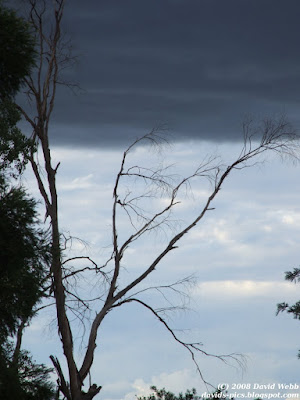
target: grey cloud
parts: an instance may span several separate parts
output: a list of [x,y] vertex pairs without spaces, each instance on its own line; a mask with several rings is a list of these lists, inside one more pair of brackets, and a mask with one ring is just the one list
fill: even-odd
[[54,140],[61,144],[70,144],[70,135],[64,132],[73,131],[72,143],[83,145],[123,145],[131,129],[146,130],[160,122],[169,124],[175,137],[198,138],[213,140],[238,140],[240,133],[239,123],[244,114],[251,113],[255,115],[274,114],[284,111],[296,125],[300,122],[295,111],[299,106],[300,72],[300,31],[298,18],[300,9],[299,0],[261,0],[257,2],[249,0],[167,0],[155,2],[151,0],[110,0],[85,2],[74,0],[67,4],[65,12],[65,27],[74,44],[74,52],[79,55],[79,65],[67,74],[69,78],[79,82],[84,91],[82,95],[72,96],[65,91],[61,91],[56,106]]

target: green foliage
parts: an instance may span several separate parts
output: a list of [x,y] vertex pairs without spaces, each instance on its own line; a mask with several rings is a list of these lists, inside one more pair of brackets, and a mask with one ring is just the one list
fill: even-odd
[[19,350],[14,352],[15,343],[9,340],[9,336],[14,335],[22,322],[28,322],[35,312],[35,307],[44,294],[43,287],[47,280],[47,266],[50,261],[50,251],[47,236],[37,225],[36,208],[36,202],[26,194],[25,190],[19,187],[10,187],[3,179],[0,185],[0,312],[0,400],[7,400],[47,400],[54,399],[53,385],[48,381],[50,370],[43,365],[34,363],[28,352]]
[[[0,400],[47,400],[54,399],[53,385],[48,380],[50,370],[43,365],[35,364],[28,352],[17,349],[16,343],[10,341],[8,336],[13,336],[21,324],[29,321],[35,312],[35,307],[44,295],[43,287],[47,282],[48,266],[50,262],[50,248],[46,233],[39,229],[36,211],[36,202],[28,196],[22,187],[12,187],[7,184],[3,174],[0,184],[0,312]],[[13,351],[13,343],[17,351]]]
[[151,386],[150,388],[154,393],[149,396],[145,397],[138,397],[138,400],[199,400],[200,398],[197,394],[195,389],[194,388],[191,390],[187,390],[185,394],[180,393],[177,397],[174,393],[165,390],[165,388],[161,389],[157,389],[156,386]]
[[24,81],[25,77],[29,75],[35,63],[35,58],[36,54],[35,49],[35,40],[29,24],[22,18],[18,17],[14,11],[4,8],[0,3],[0,97],[12,96],[15,95]]
[[33,149],[33,144],[31,140],[25,137],[17,126],[20,119],[20,114],[11,100],[6,99],[0,102],[0,174],[1,176],[9,170],[11,175],[15,176],[23,171],[24,168],[30,154]]
[[285,272],[285,279],[292,282],[300,282],[300,269],[295,267],[293,271],[289,271]]
[[[17,177],[23,170],[28,159],[34,148],[31,140],[25,137],[17,126],[20,119],[20,113],[14,103],[14,97],[30,73],[35,61],[35,42],[34,37],[31,33],[29,24],[23,19],[16,16],[14,12],[3,7],[0,2],[0,277],[0,400],[49,400],[55,398],[54,386],[49,380],[50,369],[41,364],[36,364],[27,351],[20,350],[23,325],[28,322],[35,312],[35,307],[44,294],[43,287],[46,281],[48,266],[50,262],[50,254],[47,236],[38,226],[35,201],[28,197],[24,189],[20,187],[14,187],[7,181],[12,177]],[[18,329],[18,334],[16,343],[8,338],[15,334]]]
[[[297,301],[295,304],[291,305],[287,304],[289,303],[284,302],[277,304],[277,315],[281,312],[286,312],[293,315],[294,318],[300,320],[300,301]],[[293,271],[286,271],[285,274],[285,279],[292,282],[299,283],[300,281],[300,269],[295,267]],[[298,353],[298,357],[300,360],[300,349]]]
[[46,275],[45,265],[49,262],[50,254],[47,238],[44,232],[37,228],[35,201],[27,196],[23,188],[9,188],[4,183],[0,187],[0,274],[1,278],[0,283],[0,335],[5,337],[14,332],[19,320],[28,320],[34,313],[34,305],[38,302],[42,295],[42,284]]
[[12,99],[33,67],[35,54],[33,37],[28,24],[24,19],[17,17],[14,12],[3,7],[0,2],[0,275],[0,344],[8,335],[13,334],[20,320],[27,320],[32,316],[33,307],[41,296],[41,283],[44,278],[43,264],[48,256],[45,240],[45,235],[36,228],[36,219],[35,202],[27,196],[23,188],[10,188],[7,180],[11,177],[15,177],[22,172],[33,149],[32,141],[24,136],[17,125],[20,119],[20,114]]
[[[233,400],[235,399],[230,399],[226,391],[218,389],[208,395],[207,393],[207,398],[198,396],[195,388],[190,390],[186,390],[185,394],[181,393],[177,395],[169,391],[166,391],[165,388],[159,389],[155,386],[151,386],[150,388],[154,393],[146,397],[145,396],[141,397],[137,397],[137,400],[214,400],[212,399],[221,400]],[[260,399],[255,399],[258,400]]]
[[35,51],[35,40],[29,24],[22,18],[18,17],[15,12],[6,8],[2,5],[0,0],[0,169],[1,179],[3,182],[3,173],[8,170],[21,173],[32,149],[32,141],[25,137],[17,126],[20,119],[20,114],[16,106],[13,101],[14,97],[31,71],[35,63],[36,52]]
[[50,400],[55,399],[55,394],[54,385],[49,380],[49,374],[53,370],[42,364],[35,364],[31,357],[27,351],[21,351],[17,364],[13,364],[13,346],[11,342],[7,341],[0,349],[0,396],[1,400]]
[[20,114],[13,102],[14,97],[26,79],[35,63],[35,39],[30,29],[30,25],[23,19],[17,16],[14,11],[7,9],[0,4],[0,169],[1,179],[3,182],[3,173],[9,169],[11,171],[22,172],[29,155],[32,148],[32,142],[22,134],[17,125],[20,119]]

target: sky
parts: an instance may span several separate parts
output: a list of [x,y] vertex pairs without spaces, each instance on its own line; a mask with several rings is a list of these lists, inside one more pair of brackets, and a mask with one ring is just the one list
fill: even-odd
[[300,81],[299,29],[298,18],[300,6],[297,0],[253,0],[153,0],[119,0],[105,1],[90,0],[88,4],[79,0],[66,1],[64,27],[66,40],[71,39],[72,53],[78,61],[64,76],[67,82],[79,83],[80,88],[73,97],[70,92],[62,89],[56,101],[55,119],[57,128],[53,133],[53,141],[62,145],[72,146],[125,146],[129,140],[157,125],[166,125],[177,139],[193,138],[217,141],[235,141],[241,139],[240,126],[246,114],[261,118],[286,113],[292,123],[299,123],[298,108]]
[[[136,138],[156,127],[165,127],[172,143],[160,154],[152,154],[148,148],[138,147],[132,154],[132,164],[156,165],[160,162],[174,165],[174,173],[185,176],[192,172],[207,154],[218,154],[226,163],[238,156],[242,143],[242,121],[249,115],[258,121],[267,117],[275,118],[283,114],[299,130],[300,52],[299,1],[255,0],[175,0],[169,1],[131,0],[73,1],[66,4],[64,29],[72,41],[73,54],[77,55],[77,62],[65,75],[66,80],[79,83],[80,87],[75,94],[62,87],[58,92],[50,135],[54,159],[61,162],[58,173],[61,228],[86,241],[88,246],[75,242],[71,253],[90,254],[99,264],[104,259],[111,240],[111,210],[114,181],[124,149]],[[300,222],[299,193],[299,165],[282,161],[272,156],[264,163],[232,174],[214,202],[215,210],[209,212],[200,224],[180,243],[180,247],[167,257],[146,283],[152,285],[169,283],[193,274],[197,282],[186,288],[190,296],[189,310],[172,314],[168,320],[182,338],[203,342],[203,350],[216,354],[243,353],[248,361],[245,370],[228,366],[212,358],[200,357],[199,362],[205,378],[214,384],[227,383],[232,393],[235,384],[258,384],[299,383],[299,322],[284,314],[275,317],[277,303],[284,301],[293,302],[299,299],[299,286],[284,281],[284,272],[298,266]],[[94,381],[103,386],[99,400],[130,400],[146,392],[151,384],[178,392],[195,386],[200,394],[206,390],[188,353],[174,341],[153,316],[137,306],[129,306],[108,316],[101,330],[92,376]],[[62,360],[52,310],[41,313],[27,330],[23,343],[38,361],[48,363],[49,354],[57,354]],[[124,283],[149,261],[172,232],[167,229],[135,244],[124,260]],[[211,187],[204,181],[193,183],[191,192],[183,195],[172,225],[174,230],[192,219],[210,193]],[[37,197],[37,188],[28,170],[23,181]],[[128,223],[122,215],[120,221],[120,236],[128,234]],[[158,307],[164,299],[155,293],[148,299]],[[98,290],[89,283],[82,284],[81,290]],[[78,330],[78,359],[83,354]],[[163,204],[163,197],[149,208]],[[171,296],[172,303],[183,300]]]

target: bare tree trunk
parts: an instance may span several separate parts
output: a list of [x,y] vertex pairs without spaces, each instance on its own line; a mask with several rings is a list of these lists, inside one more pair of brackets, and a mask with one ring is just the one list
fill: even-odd
[[[62,385],[61,390],[66,398],[71,400],[81,400],[83,395],[81,391],[83,383],[79,377],[73,355],[73,338],[66,310],[66,302],[65,289],[63,283],[60,236],[58,217],[58,205],[56,185],[56,174],[58,166],[52,167],[48,135],[48,129],[55,101],[56,89],[58,82],[60,64],[66,62],[66,58],[61,57],[64,48],[61,42],[61,23],[64,7],[64,0],[54,0],[52,14],[53,22],[53,29],[52,33],[46,31],[44,20],[48,5],[44,1],[28,0],[30,8],[29,21],[35,29],[39,45],[39,56],[36,77],[29,77],[27,81],[27,94],[35,100],[37,114],[31,117],[23,108],[19,107],[25,118],[30,124],[33,130],[33,139],[42,149],[47,178],[45,183],[40,172],[40,167],[32,152],[31,160],[32,168],[37,180],[40,191],[46,205],[46,216],[50,215],[52,235],[52,250],[51,273],[53,281],[53,287],[57,313],[58,329],[60,335],[64,353],[67,361],[69,373],[69,385]],[[65,383],[65,379],[60,368],[59,373],[59,380]]]

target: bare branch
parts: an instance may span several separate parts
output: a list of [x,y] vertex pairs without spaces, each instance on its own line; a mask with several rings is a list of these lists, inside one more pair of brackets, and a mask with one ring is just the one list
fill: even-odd
[[145,232],[150,224],[157,219],[157,217],[163,214],[175,205],[175,198],[181,186],[192,178],[197,177],[207,177],[211,178],[210,172],[214,172],[214,187],[203,208],[199,215],[188,225],[172,238],[166,247],[143,273],[126,287],[118,292],[115,297],[115,300],[119,300],[134,287],[147,277],[155,268],[162,259],[172,250],[176,248],[176,243],[193,228],[195,227],[208,211],[212,209],[211,204],[214,199],[220,190],[225,180],[233,170],[246,167],[251,160],[268,151],[273,151],[280,155],[288,155],[298,161],[298,155],[297,151],[299,148],[298,136],[291,130],[289,125],[284,120],[280,119],[278,123],[264,122],[263,127],[262,136],[260,141],[255,147],[247,145],[247,137],[244,143],[245,148],[241,154],[241,156],[230,165],[222,172],[220,166],[210,166],[210,160],[202,166],[196,170],[196,172],[187,178],[183,179],[174,189],[168,205],[163,210],[158,213],[138,231],[129,237],[127,241],[121,246],[120,253],[122,254],[131,242]]
[[209,353],[205,351],[201,348],[204,344],[197,342],[188,343],[183,341],[177,336],[172,328],[168,324],[159,314],[159,312],[146,303],[136,298],[130,298],[115,304],[113,307],[118,307],[124,304],[128,303],[135,302],[141,305],[150,311],[163,325],[172,336],[175,341],[180,344],[189,352],[194,363],[196,367],[196,369],[205,385],[211,386],[213,388],[214,386],[207,381],[204,377],[202,373],[198,362],[197,362],[195,354],[198,352],[206,356],[216,358],[228,365],[228,360],[234,361],[239,367],[244,368],[245,362],[244,357],[240,354],[217,355]]
[[58,384],[59,389],[63,394],[66,398],[68,400],[72,400],[70,389],[65,379],[58,359],[52,355],[51,354],[50,358],[53,364],[59,378],[57,382]]

